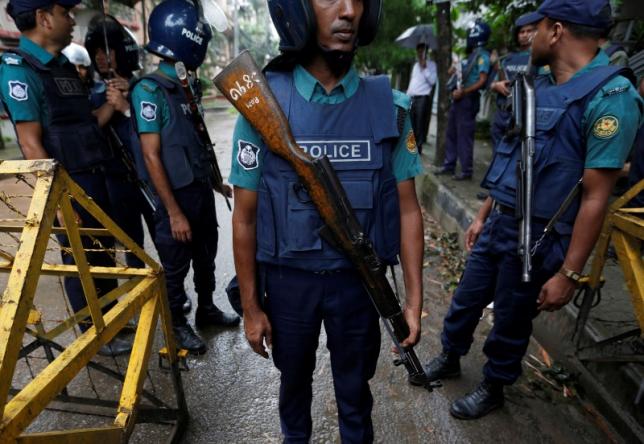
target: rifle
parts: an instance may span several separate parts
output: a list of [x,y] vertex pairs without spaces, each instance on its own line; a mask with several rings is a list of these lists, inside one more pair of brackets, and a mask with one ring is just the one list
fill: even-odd
[[287,120],[261,71],[248,52],[244,51],[214,78],[214,83],[224,95],[258,132],[270,150],[286,160],[294,169],[326,224],[319,232],[325,240],[348,256],[360,274],[364,286],[400,353],[397,365],[403,364],[409,373],[409,380],[412,384],[421,385],[430,391],[439,384],[428,382],[423,368],[412,347],[403,347],[399,344],[409,335],[409,328],[405,320],[399,303],[386,277],[386,268],[378,257],[370,240],[365,234],[355,215],[344,189],[327,157],[313,158],[299,147],[292,134]]
[[528,283],[531,279],[532,257],[533,249],[531,249],[532,233],[531,229],[533,189],[533,164],[535,152],[536,120],[536,102],[533,76],[523,73],[518,73],[512,84],[512,109],[513,113],[511,121],[510,135],[521,135],[521,158],[517,165],[517,174],[518,184],[515,209],[516,215],[520,222],[518,253],[521,257],[523,265],[522,270],[522,281]]
[[156,206],[154,202],[154,195],[148,184],[144,181],[140,179],[137,173],[135,162],[128,148],[123,143],[117,133],[109,123],[106,128],[109,130],[109,135],[116,146],[116,150],[119,152],[121,159],[127,170],[127,174],[128,180],[135,183],[141,192],[146,201],[150,207],[153,214],[156,210]]
[[192,87],[188,78],[188,73],[183,62],[175,62],[175,71],[186,96],[190,110],[191,117],[196,130],[205,148],[209,167],[209,174],[213,188],[217,192],[224,196],[228,209],[232,210],[229,199],[230,195],[229,189],[224,185],[223,178],[219,167],[214,149],[214,144],[209,135],[203,116],[203,109],[198,99],[193,92]]

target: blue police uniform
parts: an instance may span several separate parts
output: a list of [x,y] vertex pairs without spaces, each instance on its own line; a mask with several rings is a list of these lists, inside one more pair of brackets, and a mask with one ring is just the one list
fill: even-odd
[[[14,125],[21,122],[39,122],[42,127],[42,144],[48,154],[62,164],[76,183],[109,215],[109,202],[105,184],[104,165],[110,153],[92,111],[88,97],[89,92],[79,78],[74,66],[62,55],[55,57],[25,36],[21,36],[18,48],[4,53],[0,67],[1,98]],[[65,281],[65,290],[74,311],[78,311],[87,305],[79,279],[67,277]],[[87,253],[89,262],[94,265],[113,266],[114,262],[108,253]],[[79,205],[74,204],[74,208],[83,222],[83,226],[90,228],[101,225]],[[114,279],[97,279],[95,283],[99,297],[117,286]],[[74,264],[71,254],[62,253],[64,264]],[[108,238],[100,240],[107,249],[113,247],[112,241]],[[59,241],[64,245],[69,245],[66,236],[59,236]],[[87,248],[92,246],[91,240],[82,239]],[[86,325],[82,323],[81,328],[86,329]]]
[[[472,343],[474,330],[486,305],[494,301],[495,321],[483,349],[488,359],[483,371],[487,381],[511,385],[521,374],[521,360],[527,348],[534,318],[538,313],[536,300],[543,284],[557,272],[564,261],[580,202],[573,203],[555,226],[555,232],[545,238],[533,257],[532,282],[521,283],[521,260],[517,253],[519,224],[514,215],[517,188],[516,163],[520,156],[520,140],[504,138],[499,144],[482,185],[488,188],[497,205],[488,218],[469,258],[462,278],[444,322],[441,342],[446,353],[460,356],[465,355]],[[620,75],[625,73],[609,65],[607,55],[600,50],[594,59],[564,84],[556,85],[550,76],[543,76],[536,82],[537,112],[536,135],[534,216],[532,222],[533,233],[542,233],[544,228],[587,168],[621,168],[632,144],[641,121],[643,103],[628,80]]]
[[[493,147],[496,147],[507,130],[511,116],[511,110],[508,109],[508,98],[501,94],[497,94],[496,99],[496,111],[491,129],[491,134]],[[500,66],[500,70],[504,75],[504,80],[513,81],[517,74],[527,71],[530,58],[530,51],[519,51],[510,53],[504,57],[499,62]]]
[[[453,101],[450,108],[447,133],[445,160],[443,166],[444,171],[455,172],[457,159],[461,166],[461,175],[465,177],[471,177],[473,169],[473,157],[474,135],[476,127],[476,116],[480,108],[480,92],[476,91],[465,95],[462,99]],[[465,75],[469,70],[468,76],[463,80],[463,87],[466,88],[476,83],[479,79],[481,73],[488,73],[490,69],[490,55],[487,50],[480,48],[473,51],[462,63],[462,71]]]
[[[373,442],[371,417],[372,399],[368,382],[374,376],[380,345],[380,332],[377,313],[363,287],[360,277],[346,258],[320,237],[318,230],[323,224],[315,207],[289,164],[269,151],[241,117],[235,132],[233,165],[230,183],[258,191],[257,225],[257,259],[266,297],[264,307],[272,326],[274,363],[281,373],[279,409],[285,442],[307,442],[311,435],[311,385],[321,324],[325,327],[339,415],[340,436],[344,443]],[[400,247],[400,219],[396,182],[411,178],[421,171],[410,119],[406,118],[403,128],[398,128],[394,103],[399,103],[408,111],[409,99],[397,92],[395,97],[386,78],[359,78],[352,68],[331,93],[327,94],[315,79],[299,65],[291,72],[269,72],[267,78],[290,124],[295,138],[303,150],[316,157],[327,155],[335,168],[360,222],[384,261],[394,263]],[[401,129],[409,137],[399,137]]]
[[[214,197],[209,179],[206,151],[190,119],[185,95],[172,66],[166,62],[161,62],[158,71],[143,77],[132,85],[132,117],[135,121],[138,134],[149,133],[159,133],[161,142],[161,156],[174,196],[190,224],[193,240],[187,243],[179,242],[173,238],[168,214],[161,201],[157,198],[157,210],[154,215],[155,233],[154,240],[165,274],[170,308],[174,325],[179,326],[187,324],[181,307],[186,300],[183,284],[192,262],[195,289],[200,307],[212,307],[212,297],[215,287],[215,258],[217,250],[218,236]],[[148,177],[139,151],[136,156],[141,177]]]
[[[134,130],[131,119],[116,111],[104,129],[105,137],[111,147],[112,157],[105,162],[106,183],[111,209],[111,216],[123,231],[141,247],[144,243],[144,232],[141,218],[144,218],[152,235],[154,234],[154,230],[152,210],[131,176],[132,174],[126,166],[119,151],[124,149],[129,151],[130,157],[134,159],[134,152],[140,152],[138,136]],[[91,91],[90,100],[96,110],[106,102],[106,84],[102,81],[96,81]],[[144,265],[142,261],[132,253],[126,253],[126,262],[128,266],[140,268]]]

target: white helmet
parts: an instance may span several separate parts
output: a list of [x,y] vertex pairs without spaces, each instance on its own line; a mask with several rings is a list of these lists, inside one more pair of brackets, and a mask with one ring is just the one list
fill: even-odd
[[91,61],[87,50],[82,46],[78,44],[72,42],[66,47],[61,51],[69,60],[72,64],[77,65],[81,65],[87,67],[91,66]]

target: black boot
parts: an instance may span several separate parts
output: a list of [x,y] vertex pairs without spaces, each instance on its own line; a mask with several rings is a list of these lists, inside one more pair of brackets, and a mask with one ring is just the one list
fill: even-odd
[[173,329],[178,348],[182,348],[187,350],[192,354],[199,355],[205,353],[207,349],[206,345],[202,339],[196,334],[190,325],[186,324],[184,325],[174,326]]
[[503,385],[498,383],[494,383],[484,380],[475,390],[461,398],[453,402],[450,409],[450,414],[459,419],[476,419],[484,416],[494,410],[503,406],[504,402]]
[[427,380],[430,382],[442,379],[454,378],[460,376],[460,356],[447,353],[443,351],[440,355],[433,359],[423,367],[427,376]]
[[97,353],[102,356],[116,356],[123,355],[129,353],[132,349],[132,343],[128,341],[121,339],[115,336],[111,341],[101,347]]
[[204,328],[210,326],[223,326],[228,327],[237,326],[240,322],[240,317],[235,314],[224,313],[214,305],[204,307],[198,306],[195,317],[195,323],[198,328]]

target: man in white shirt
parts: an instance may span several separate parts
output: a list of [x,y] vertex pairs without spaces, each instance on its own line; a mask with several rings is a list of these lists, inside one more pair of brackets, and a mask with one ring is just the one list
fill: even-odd
[[407,93],[412,99],[411,115],[413,131],[416,141],[418,151],[422,154],[422,145],[426,141],[429,122],[431,114],[431,101],[432,93],[437,77],[436,63],[431,60],[427,60],[428,49],[426,45],[421,43],[416,47],[417,55],[417,61],[413,67]]

